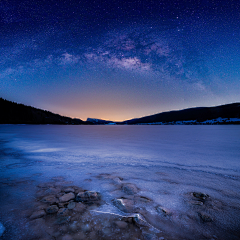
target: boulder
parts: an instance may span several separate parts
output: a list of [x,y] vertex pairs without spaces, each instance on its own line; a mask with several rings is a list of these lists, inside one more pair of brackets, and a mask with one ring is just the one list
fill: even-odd
[[59,201],[62,202],[67,202],[75,198],[75,197],[74,193],[70,192],[70,193],[65,194],[59,198]]
[[139,227],[149,227],[149,225],[145,220],[140,214],[134,214],[134,216],[132,218],[134,223]]
[[202,201],[206,200],[209,196],[209,195],[199,192],[193,192],[192,194],[193,196],[201,201]]
[[134,201],[130,199],[115,199],[114,198],[113,203],[120,211],[127,213],[133,212],[135,208],[134,207]]
[[58,206],[56,205],[52,205],[46,208],[46,213],[49,214],[57,213],[59,210]]
[[67,207],[69,209],[74,209],[76,205],[76,203],[74,202],[72,202],[68,204]]
[[91,203],[99,201],[101,198],[100,193],[91,191],[86,191],[82,192],[79,192],[76,197],[76,201],[79,202]]
[[133,195],[137,193],[138,193],[138,189],[137,188],[134,184],[128,183],[122,185],[122,189],[126,194]]

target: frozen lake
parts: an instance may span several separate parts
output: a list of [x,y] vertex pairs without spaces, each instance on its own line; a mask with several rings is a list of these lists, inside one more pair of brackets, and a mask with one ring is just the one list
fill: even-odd
[[[104,203],[93,210],[120,215],[124,213],[112,203],[112,199],[131,199],[137,208],[124,214],[129,216],[133,213],[140,213],[145,219],[156,231],[139,226],[133,231],[139,231],[139,235],[128,235],[133,239],[240,239],[240,125],[192,126],[66,126],[43,125],[0,125],[1,190],[0,209],[0,221],[6,229],[2,237],[4,239],[31,239],[26,232],[30,231],[29,222],[29,214],[36,200],[37,184],[52,182],[65,185],[72,185],[100,193]],[[84,232],[80,225],[78,230],[61,230],[61,235],[55,238],[50,234],[48,239],[94,239],[89,231]],[[111,225],[102,228],[110,231],[94,230],[99,235],[96,239],[115,239],[112,235],[115,230],[118,235],[118,228]],[[138,189],[134,195],[122,192],[122,185],[132,183]],[[94,212],[92,218],[101,218],[104,214]],[[207,197],[203,199],[197,197],[195,193],[204,193]],[[136,197],[147,198],[144,203],[138,201]],[[127,239],[123,235],[117,239]],[[163,211],[155,210],[160,206]],[[84,237],[79,236],[80,231]],[[128,226],[123,231],[132,227]]]

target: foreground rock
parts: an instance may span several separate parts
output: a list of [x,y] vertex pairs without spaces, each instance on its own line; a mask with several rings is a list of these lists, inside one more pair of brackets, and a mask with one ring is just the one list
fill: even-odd
[[61,197],[59,199],[60,203],[65,202],[67,202],[71,200],[75,199],[75,194],[71,192],[66,194],[65,194]]
[[50,214],[57,213],[59,209],[57,205],[52,205],[47,208],[46,209],[46,213]]
[[97,202],[101,199],[100,193],[91,191],[82,191],[84,192],[79,192],[77,195],[75,200],[78,202],[85,202],[83,203],[91,204]]
[[120,211],[127,213],[131,213],[134,212],[135,208],[134,205],[134,201],[130,199],[115,199],[114,198],[113,203]]
[[128,183],[126,183],[122,185],[122,189],[126,194],[133,195],[137,193],[138,193],[138,189],[134,184]]

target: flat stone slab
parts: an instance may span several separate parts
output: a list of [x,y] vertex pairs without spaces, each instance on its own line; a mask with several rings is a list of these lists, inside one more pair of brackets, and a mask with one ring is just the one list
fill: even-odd
[[62,202],[67,202],[73,199],[75,199],[75,194],[71,192],[66,194],[65,194],[59,198],[59,201]]

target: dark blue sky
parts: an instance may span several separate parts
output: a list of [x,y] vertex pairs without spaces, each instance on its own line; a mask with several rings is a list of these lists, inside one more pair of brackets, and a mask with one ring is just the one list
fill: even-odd
[[54,0],[42,1],[23,0],[19,1],[12,1],[2,0],[0,6],[0,96],[7,99],[73,117],[77,117],[84,120],[88,117],[121,120],[143,116],[174,109],[179,109],[196,106],[210,106],[240,101],[240,1],[176,1],[172,0],[124,1],[86,1],[58,1]]

